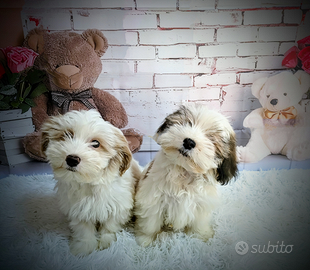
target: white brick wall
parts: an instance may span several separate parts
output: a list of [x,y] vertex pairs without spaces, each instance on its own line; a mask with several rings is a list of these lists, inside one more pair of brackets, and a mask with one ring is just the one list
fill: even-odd
[[284,0],[150,0],[57,0],[53,1],[43,0],[26,0],[21,14],[25,36],[35,26],[42,26],[50,31],[73,31],[80,33],[89,28],[98,28],[108,39],[109,47],[102,59],[103,68],[95,86],[111,93],[123,103],[129,117],[128,127],[133,127],[148,135],[152,135],[165,116],[173,111],[181,104],[192,102],[202,103],[229,116],[234,129],[242,129],[243,118],[252,110],[261,106],[251,92],[251,85],[256,79],[275,74],[285,69],[281,65],[285,51],[296,45],[296,41],[310,34],[310,13],[307,1]]

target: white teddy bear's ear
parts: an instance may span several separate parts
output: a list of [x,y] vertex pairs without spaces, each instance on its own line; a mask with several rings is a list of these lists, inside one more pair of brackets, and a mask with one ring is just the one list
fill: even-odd
[[308,90],[310,86],[310,75],[304,71],[300,70],[299,70],[293,75],[297,77],[301,86],[302,92],[302,93],[306,93]]
[[264,78],[257,79],[257,80],[253,82],[251,90],[252,90],[252,94],[257,98],[259,98],[259,94],[261,90],[267,81],[268,79],[268,77],[264,77]]

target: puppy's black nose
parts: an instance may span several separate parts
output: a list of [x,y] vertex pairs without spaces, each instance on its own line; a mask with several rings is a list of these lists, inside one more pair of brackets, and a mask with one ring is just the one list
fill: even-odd
[[81,159],[77,156],[72,155],[68,155],[66,158],[66,162],[68,166],[73,167],[75,167],[80,163]]
[[187,138],[183,140],[183,147],[188,150],[189,150],[193,149],[196,145],[195,141],[191,140],[193,139]]
[[273,105],[276,105],[278,103],[278,99],[273,99],[269,102]]

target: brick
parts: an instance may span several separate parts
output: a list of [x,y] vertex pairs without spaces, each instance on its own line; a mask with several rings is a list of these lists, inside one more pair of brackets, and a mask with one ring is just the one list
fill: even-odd
[[183,44],[181,45],[163,46],[159,46],[157,47],[158,53],[158,57],[161,58],[194,58],[196,55],[196,45],[193,45]]
[[137,8],[139,10],[176,10],[176,1],[174,0],[155,0],[157,1],[151,0],[136,0]]
[[112,10],[91,9],[87,10],[72,10],[72,14],[74,23],[74,29],[79,30],[83,30],[91,28],[96,28],[100,30],[113,30],[136,29],[140,29],[157,28],[157,23],[156,14],[146,14],[143,12],[124,10]]
[[101,74],[97,80],[96,85],[98,88],[107,89],[131,89],[152,88],[153,84],[153,75],[149,74],[145,74],[123,75],[113,75]]
[[139,36],[140,44],[147,45],[167,45],[181,43],[206,43],[214,41],[214,29],[174,29],[172,30],[145,30],[139,32]]
[[139,131],[147,136],[153,136],[158,128],[162,123],[165,117],[177,109],[182,102],[172,102],[154,103],[156,102],[148,103],[142,103],[136,102],[138,103],[123,103],[125,109],[127,113],[129,122],[127,126],[135,128],[139,130]]
[[135,65],[134,61],[128,61],[110,60],[102,60],[102,74],[106,73],[107,74],[130,74],[134,73],[134,65]]
[[286,43],[281,43],[280,46],[279,50],[279,54],[285,54],[285,52],[286,52],[292,47],[296,45],[295,42],[286,42],[288,43],[284,42]]
[[194,82],[195,87],[205,87],[208,85],[223,85],[234,84],[236,81],[236,74],[234,73],[221,73],[223,74],[204,75],[195,77]]
[[170,89],[156,89],[157,96],[156,97],[156,102],[160,104],[161,103],[167,102],[171,102],[187,100],[188,98],[188,94],[191,88],[185,89],[174,89],[168,88]]
[[231,102],[223,103],[222,104],[220,110],[223,115],[227,117],[234,130],[241,130],[243,127],[243,120],[245,116],[243,115],[245,114],[244,112],[229,110],[227,112],[226,108],[230,108],[229,107],[229,105],[233,105],[231,107],[234,107],[234,101]]
[[238,12],[228,12],[221,12],[178,12],[164,13],[160,14],[160,27],[167,28],[171,28],[194,27],[198,27],[212,25],[241,25],[242,21],[242,17],[241,12],[237,11]]
[[257,69],[282,69],[284,68],[282,65],[283,56],[261,56],[263,57],[258,57],[257,64]]
[[43,9],[45,10],[39,9],[23,9],[21,13],[22,21],[25,22],[24,29],[24,34],[37,27],[41,26],[45,29],[58,31],[63,30],[70,30],[72,29],[70,17],[71,15],[69,10],[59,9]]
[[222,44],[218,45],[214,45],[200,46],[199,49],[199,57],[219,57],[236,56],[237,49],[237,45],[235,44]]
[[310,22],[310,11],[308,11],[305,15],[305,17],[302,22],[298,28],[297,35],[296,39],[297,41],[307,36],[309,36]]
[[260,78],[267,77],[274,75],[275,72],[271,71],[254,71],[256,72],[239,73],[238,75],[240,84],[242,85],[247,84],[251,84],[256,80]]
[[115,0],[111,1],[103,0],[87,0],[89,1],[81,0],[67,1],[61,0],[45,1],[31,0],[27,0],[29,1],[24,1],[24,7],[45,8],[56,8],[54,7],[61,8],[134,8],[135,6],[134,1],[132,0]]
[[210,73],[211,69],[212,61],[208,59],[201,60],[197,59],[182,59],[180,60],[161,60],[151,61],[147,60],[143,61],[137,61],[137,69],[138,73],[194,73]]
[[230,85],[228,86],[224,86],[222,89],[222,99],[225,101],[231,101],[244,100],[248,98],[248,97],[245,96],[246,90],[247,88],[241,85]]
[[288,26],[284,27],[261,27],[259,30],[259,41],[294,41],[295,39],[296,34],[297,30],[297,27],[293,27]]
[[206,100],[219,100],[220,95],[220,91],[221,91],[220,87],[205,87],[207,88],[203,88],[197,89],[198,88],[190,89],[189,92],[188,99],[192,101],[196,101],[201,100],[199,101]]
[[310,9],[310,2],[308,1],[303,1],[301,8],[304,9]]
[[[119,90],[104,90],[102,91],[106,91],[113,95],[114,97],[118,99],[121,103],[126,102],[130,102],[130,100],[129,96],[130,92],[129,91]],[[100,87],[95,84],[95,87],[100,88]]]
[[143,103],[141,104],[152,101],[154,102],[156,100],[157,96],[157,92],[150,89],[146,90],[138,90],[130,91],[129,94],[129,102],[136,103]]
[[189,100],[189,104],[190,102],[194,102],[196,104],[200,104],[206,106],[208,109],[213,110],[220,112],[220,101],[218,100],[206,99],[208,100],[192,100],[194,101]]
[[237,69],[240,70],[246,70],[250,69],[251,70],[255,68],[256,60],[255,58],[251,57],[241,58],[236,57],[232,58],[218,58],[216,62],[216,69],[220,71],[221,70],[233,70],[233,71]]
[[215,0],[179,0],[179,10],[202,10],[215,9]]
[[278,53],[278,51],[279,43],[272,42],[270,43],[245,43],[239,44],[238,49],[238,56],[266,55],[274,55]]
[[284,10],[284,23],[293,24],[300,24],[302,19],[302,10],[298,9],[294,10]]
[[240,109],[243,108],[243,100],[225,100],[227,101],[223,101],[221,105],[221,111],[224,112],[240,112]]
[[274,7],[279,7],[300,6],[300,2],[299,1],[289,0],[274,0],[270,1],[260,0],[220,0],[217,6],[218,9],[248,9],[253,8]]
[[154,59],[155,57],[155,48],[151,46],[109,46],[106,52],[103,56],[102,59]]
[[244,25],[267,24],[277,24],[281,23],[282,19],[282,10],[256,10],[254,11],[245,11],[244,14]]
[[218,29],[217,34],[217,41],[220,42],[240,42],[257,41],[258,35],[258,28],[256,27],[239,27],[237,28],[228,28]]
[[102,32],[105,36],[107,38],[109,46],[110,45],[137,45],[138,43],[138,32],[128,31],[102,31]]
[[189,87],[193,86],[193,77],[189,75],[169,74],[156,74],[155,77],[155,87]]

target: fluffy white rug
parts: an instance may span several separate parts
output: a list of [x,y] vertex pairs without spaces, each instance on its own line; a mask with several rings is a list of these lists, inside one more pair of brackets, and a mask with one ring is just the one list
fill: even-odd
[[50,269],[55,270],[62,269],[157,269],[292,269],[305,269],[309,266],[310,228],[310,170],[296,170],[248,171],[242,171],[237,179],[228,186],[220,187],[220,191],[223,198],[221,207],[213,215],[215,236],[206,243],[180,233],[174,234],[164,242],[158,242],[152,247],[142,248],[136,244],[133,233],[128,230],[120,232],[117,236],[117,240],[109,249],[95,252],[88,256],[79,258],[72,255],[69,250],[68,241],[70,233],[66,219],[59,211],[54,189],[55,182],[52,175],[36,175],[25,177],[12,175],[0,181],[0,212],[1,216],[0,231],[0,269]]

